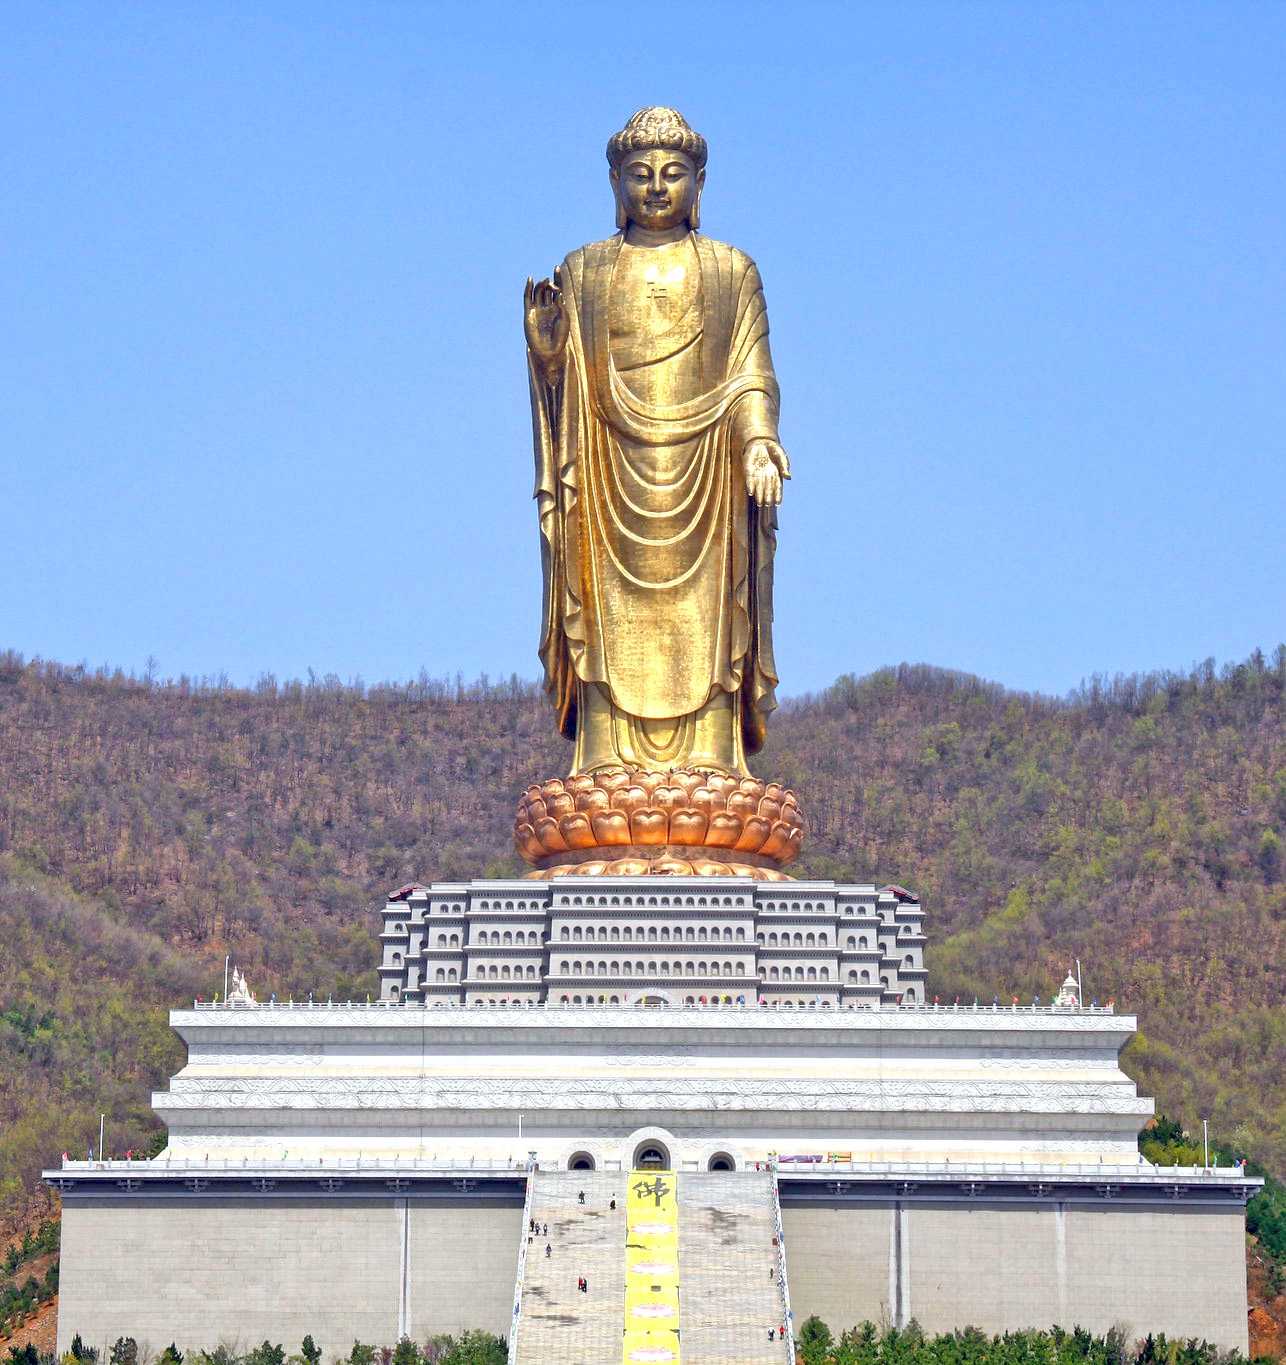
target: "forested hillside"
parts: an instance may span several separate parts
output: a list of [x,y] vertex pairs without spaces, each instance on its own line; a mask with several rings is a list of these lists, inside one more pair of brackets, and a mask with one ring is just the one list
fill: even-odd
[[[0,654],[0,1215],[14,1213],[34,1189],[38,1167],[66,1149],[83,1154],[105,1109],[112,1152],[144,1147],[153,1136],[146,1096],[181,1060],[164,1022],[166,1007],[220,987],[224,952],[231,952],[260,994],[362,996],[375,988],[377,909],[384,891],[404,881],[517,871],[508,836],[516,796],[526,783],[562,771],[569,754],[532,686],[421,682],[363,689],[328,679],[240,690],[220,683],[135,681]],[[783,708],[756,771],[796,786],[811,824],[800,874],[901,882],[922,893],[930,938],[930,991],[945,998],[1050,995],[1074,955],[1083,959],[1087,994],[1142,1014],[1142,1032],[1126,1059],[1143,1090],[1190,1125],[1208,1114],[1223,1141],[1286,1171],[1286,1011],[1282,1010],[1286,884],[1286,647],[1271,660],[1093,685],[1063,702],[1029,696],[939,669],[906,666],[852,680]]]

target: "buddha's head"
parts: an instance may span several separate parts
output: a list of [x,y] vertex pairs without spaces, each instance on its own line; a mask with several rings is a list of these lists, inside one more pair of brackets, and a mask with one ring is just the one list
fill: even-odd
[[686,222],[693,230],[699,226],[700,195],[704,184],[707,147],[704,138],[692,129],[677,110],[659,106],[640,109],[609,142],[606,153],[611,167],[610,176],[616,201],[617,228],[625,229],[631,222],[651,231],[666,231]]

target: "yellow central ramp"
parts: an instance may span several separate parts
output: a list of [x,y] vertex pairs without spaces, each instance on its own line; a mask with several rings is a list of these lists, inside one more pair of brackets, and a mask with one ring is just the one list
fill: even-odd
[[679,1292],[680,1285],[678,1205],[678,1181],[673,1171],[631,1171],[626,1192],[626,1239],[623,1350],[623,1365],[681,1365]]

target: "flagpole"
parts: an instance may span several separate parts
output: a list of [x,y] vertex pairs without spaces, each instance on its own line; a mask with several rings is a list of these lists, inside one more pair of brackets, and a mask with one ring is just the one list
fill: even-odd
[[229,984],[229,974],[230,954],[225,956],[225,968],[224,981],[223,1002],[227,1004]]

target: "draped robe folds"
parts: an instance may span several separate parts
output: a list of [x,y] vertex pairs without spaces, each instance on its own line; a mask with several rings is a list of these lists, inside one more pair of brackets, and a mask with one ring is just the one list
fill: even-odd
[[[631,342],[638,354],[627,357],[609,332],[613,286],[624,238],[620,235],[569,253],[559,279],[570,328],[564,355],[551,375],[529,354],[544,592],[540,654],[562,733],[576,741],[573,773],[610,765],[714,768],[745,774],[745,755],[760,749],[777,682],[771,640],[775,508],[757,509],[746,491],[741,456],[755,436],[776,440],[778,393],[769,352],[767,314],[755,263],[736,249],[693,233],[689,238],[700,276],[693,310],[671,328]],[[649,402],[643,393],[677,401]]]

